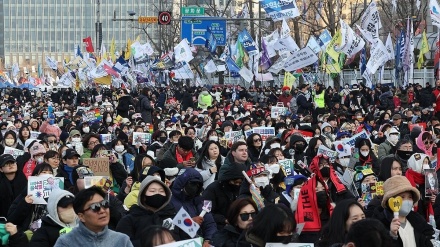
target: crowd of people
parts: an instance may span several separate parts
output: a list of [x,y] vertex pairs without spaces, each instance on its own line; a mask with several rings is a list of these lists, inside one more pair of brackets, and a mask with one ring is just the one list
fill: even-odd
[[[302,84],[295,88],[283,87],[245,87],[220,85],[207,87],[170,86],[158,88],[145,87],[133,89],[100,87],[88,90],[56,89],[45,91],[21,89],[6,89],[1,92],[0,107],[0,217],[4,217],[4,234],[8,235],[2,246],[18,247],[79,246],[124,246],[147,247],[200,237],[204,247],[264,246],[268,243],[313,243],[319,247],[342,246],[350,247],[383,246],[435,246],[440,224],[440,197],[436,198],[438,191],[437,147],[440,143],[440,79],[434,87],[415,84],[402,89],[378,84],[373,90],[363,85],[346,85],[337,89],[318,84]],[[64,189],[53,189],[44,204],[36,204],[34,196],[29,194],[28,181],[31,177],[59,177],[64,179]],[[106,183],[88,184],[88,177],[95,177],[96,170],[85,162],[90,158],[108,158]],[[200,226],[195,234],[173,222],[182,208],[190,217],[190,222]],[[387,202],[401,198],[397,211]],[[149,133],[146,139],[138,140],[135,133]]]

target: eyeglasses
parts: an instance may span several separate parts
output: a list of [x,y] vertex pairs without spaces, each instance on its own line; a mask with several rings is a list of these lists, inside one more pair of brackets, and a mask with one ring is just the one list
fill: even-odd
[[86,209],[83,211],[85,212],[89,210],[91,210],[96,213],[100,211],[102,209],[100,208],[107,209],[109,208],[109,201],[105,200],[100,201],[102,202],[93,203]]
[[96,145],[100,143],[99,141],[91,141],[93,142],[89,142],[88,145]]
[[261,139],[260,138],[258,139],[253,140],[254,143],[259,142],[261,142]]
[[254,218],[256,214],[256,212],[251,212],[253,213],[245,213],[239,214],[240,217],[242,221],[248,221],[250,217]]
[[58,160],[59,162],[60,158],[58,157],[52,157],[48,159]]

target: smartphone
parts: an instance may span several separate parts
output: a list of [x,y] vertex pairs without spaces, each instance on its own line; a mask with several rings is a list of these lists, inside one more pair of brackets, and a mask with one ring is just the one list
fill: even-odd
[[195,162],[195,157],[191,157],[189,161],[191,162]]

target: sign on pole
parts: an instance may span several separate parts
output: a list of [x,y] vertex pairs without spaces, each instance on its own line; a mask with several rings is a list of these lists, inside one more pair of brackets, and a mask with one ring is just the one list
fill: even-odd
[[146,24],[157,23],[158,21],[158,17],[156,16],[141,16],[139,17],[138,18],[138,23],[148,23]]
[[181,15],[184,16],[203,16],[205,13],[205,8],[201,7],[181,7]]
[[205,36],[205,32],[207,32],[207,29],[210,28],[217,41],[217,46],[224,46],[226,43],[226,18],[200,17],[182,17],[181,26],[181,39],[186,39],[193,45],[205,45],[206,41]]
[[161,25],[170,25],[171,21],[172,17],[171,19],[171,12],[167,11],[160,11],[158,15],[158,24]]

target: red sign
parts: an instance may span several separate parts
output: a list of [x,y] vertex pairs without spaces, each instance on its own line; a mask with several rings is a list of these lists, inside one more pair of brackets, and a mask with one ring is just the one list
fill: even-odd
[[160,11],[158,17],[158,24],[163,25],[169,25],[171,22],[171,12],[167,11]]

